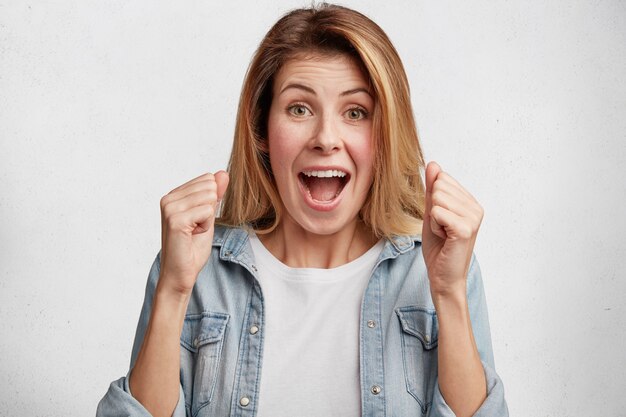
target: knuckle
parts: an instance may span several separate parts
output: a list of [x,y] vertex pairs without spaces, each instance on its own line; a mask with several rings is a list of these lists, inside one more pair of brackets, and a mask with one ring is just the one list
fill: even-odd
[[469,239],[473,236],[474,232],[474,228],[472,224],[465,222],[459,229],[459,236],[463,238],[464,239]]
[[451,175],[444,171],[443,171],[439,174],[438,178],[441,179],[442,183],[450,183],[454,181]]
[[480,226],[482,219],[479,215],[474,215],[470,217],[472,230],[473,230],[475,234],[478,230]]
[[433,190],[433,192],[431,198],[432,202],[434,206],[438,206],[442,205],[443,201],[442,202],[443,197],[443,194],[438,190]]
[[215,181],[215,177],[213,173],[207,173],[203,175],[202,178],[203,181],[213,182]]
[[165,217],[165,224],[169,230],[171,230],[176,229],[176,228],[178,221],[178,216],[174,215],[170,215]]
[[439,178],[433,183],[432,188],[432,192],[434,193],[441,190],[442,185],[442,181]]
[[213,186],[209,187],[208,189],[204,190],[205,195],[208,197],[217,197],[217,188],[214,183]]
[[161,205],[161,211],[163,216],[166,217],[170,217],[176,212],[175,207],[175,202],[173,201],[168,201]]
[[435,217],[439,216],[441,212],[443,209],[441,206],[437,205],[433,205],[433,206],[431,209],[431,216]]
[[194,199],[197,204],[203,204],[207,203],[211,204],[215,202],[217,199],[217,194],[215,191],[206,189],[198,192],[197,193]]
[[217,190],[217,182],[214,180],[210,181],[208,181],[206,187],[209,190],[216,192]]
[[469,210],[470,216],[471,218],[475,220],[476,223],[480,224],[484,215],[484,209],[478,202],[474,201],[471,205]]
[[482,221],[485,216],[485,209],[484,209],[480,206],[478,206],[478,209],[476,215],[478,219],[478,223],[482,222]]

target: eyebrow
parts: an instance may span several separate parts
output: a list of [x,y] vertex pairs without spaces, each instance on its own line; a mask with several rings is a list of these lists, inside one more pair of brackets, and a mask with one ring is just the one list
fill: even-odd
[[[305,91],[311,94],[316,96],[318,94],[313,89],[305,85],[297,83],[290,83],[283,88],[280,92],[279,95],[289,89],[297,89]],[[369,91],[365,88],[360,87],[353,89],[347,90],[341,93],[340,96],[346,96],[355,94],[363,92],[372,97]]]
[[286,86],[281,90],[279,94],[281,94],[287,90],[290,89],[296,89],[303,90],[310,93],[314,95],[317,95],[315,91],[311,88],[307,86],[301,84],[295,83],[291,83]]
[[364,93],[365,93],[371,97],[372,96],[368,90],[368,89],[360,87],[361,88],[357,88],[345,91],[340,94],[340,96],[346,96],[363,92]]

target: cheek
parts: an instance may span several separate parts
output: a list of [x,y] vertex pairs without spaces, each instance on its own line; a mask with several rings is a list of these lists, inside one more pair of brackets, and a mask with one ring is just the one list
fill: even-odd
[[350,152],[358,169],[362,172],[370,172],[373,170],[374,150],[374,145],[372,140],[369,135],[363,135],[359,140],[353,143]]
[[268,141],[270,162],[274,176],[279,183],[288,173],[291,165],[297,155],[297,150],[293,139],[294,135],[289,128],[285,124],[277,123],[270,123],[268,126]]
[[279,117],[273,117],[268,124],[268,142],[270,158],[273,167],[277,163],[282,164],[291,163],[303,149],[305,145],[307,134],[305,124],[300,123],[292,123]]

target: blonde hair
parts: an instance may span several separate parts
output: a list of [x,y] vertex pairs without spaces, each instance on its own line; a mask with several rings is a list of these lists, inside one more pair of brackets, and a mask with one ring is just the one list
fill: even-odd
[[238,108],[233,147],[228,167],[230,184],[224,197],[219,223],[234,226],[250,225],[259,233],[270,233],[281,221],[281,201],[271,172],[267,142],[267,121],[272,98],[273,79],[286,61],[308,54],[336,55],[343,54],[352,57],[361,67],[369,79],[375,98],[375,108],[373,114],[374,177],[370,192],[360,212],[360,217],[376,236],[383,237],[421,233],[421,221],[424,211],[424,188],[421,175],[424,163],[413,116],[407,78],[401,61],[393,45],[380,27],[361,13],[344,7],[325,4],[292,11],[281,18],[264,37],[251,62],[244,81]]

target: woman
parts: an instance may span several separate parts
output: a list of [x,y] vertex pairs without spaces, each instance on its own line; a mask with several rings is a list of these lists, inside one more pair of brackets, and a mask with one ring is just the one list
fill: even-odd
[[247,73],[241,97],[229,170],[199,176],[162,197],[162,249],[151,270],[132,355],[130,375],[113,383],[98,407],[98,415],[213,416],[241,415],[260,416],[419,416],[499,416],[508,415],[501,382],[494,370],[486,307],[479,269],[471,254],[483,211],[473,197],[435,163],[427,165],[424,189],[420,172],[424,166],[410,104],[408,83],[400,59],[384,32],[373,22],[357,12],[338,6],[323,5],[291,12],[279,20],[262,41]]

